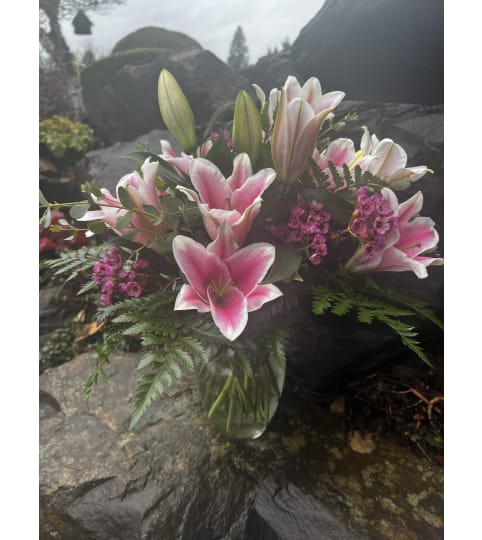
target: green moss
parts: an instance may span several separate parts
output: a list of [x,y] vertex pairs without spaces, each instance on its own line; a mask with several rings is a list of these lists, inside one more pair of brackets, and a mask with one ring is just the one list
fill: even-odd
[[145,48],[161,48],[180,52],[185,51],[202,49],[199,43],[185,34],[157,27],[144,27],[130,34],[123,38],[117,43],[112,51],[112,54],[118,53],[130,50]]
[[92,105],[97,93],[104,87],[108,85],[116,74],[126,65],[140,65],[150,63],[167,50],[160,48],[144,48],[117,53],[99,60],[83,70],[80,77],[81,81],[83,100],[88,109],[90,105]]

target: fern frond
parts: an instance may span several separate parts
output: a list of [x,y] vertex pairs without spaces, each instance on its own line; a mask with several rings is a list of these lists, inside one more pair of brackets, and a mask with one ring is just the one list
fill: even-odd
[[423,308],[419,307],[411,309],[394,304],[388,299],[370,296],[367,288],[362,293],[343,283],[338,283],[338,290],[322,286],[315,287],[312,306],[313,313],[321,315],[330,310],[334,315],[342,316],[355,309],[358,322],[366,324],[372,324],[376,320],[386,325],[399,336],[403,344],[413,352],[424,362],[431,366],[429,359],[421,347],[419,342],[415,339],[418,335],[414,330],[414,326],[401,320],[401,318],[414,316]]

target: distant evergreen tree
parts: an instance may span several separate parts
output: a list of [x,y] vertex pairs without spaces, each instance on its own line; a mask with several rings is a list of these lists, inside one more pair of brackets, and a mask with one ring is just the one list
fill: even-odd
[[286,37],[284,41],[283,41],[281,45],[282,47],[282,51],[284,51],[289,50],[291,46],[290,42],[289,37]]
[[249,61],[248,49],[245,36],[241,26],[238,26],[235,32],[231,43],[229,56],[227,62],[228,65],[234,69],[239,70],[248,67]]

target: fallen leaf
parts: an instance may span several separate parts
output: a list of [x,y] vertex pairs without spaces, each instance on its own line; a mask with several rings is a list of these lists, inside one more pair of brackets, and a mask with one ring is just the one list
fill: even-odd
[[344,396],[340,396],[336,398],[330,403],[329,410],[334,414],[340,415],[344,415],[345,411],[345,400]]
[[91,322],[93,323],[88,323],[83,325],[80,330],[75,339],[76,343],[84,339],[97,333],[105,324],[105,322],[100,323],[99,325],[95,322]]
[[374,434],[371,433],[363,434],[358,431],[354,431],[349,437],[349,444],[352,450],[358,453],[365,454],[369,454],[373,452],[376,448],[376,444],[374,440]]

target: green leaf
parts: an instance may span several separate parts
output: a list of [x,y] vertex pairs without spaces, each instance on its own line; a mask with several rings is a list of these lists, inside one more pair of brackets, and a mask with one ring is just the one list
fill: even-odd
[[273,283],[286,280],[293,280],[297,274],[302,261],[302,254],[291,246],[286,246],[276,246],[275,259],[273,265],[262,283],[265,284]]
[[205,129],[202,140],[206,140],[211,133],[215,124],[224,114],[233,110],[236,102],[229,102],[222,105],[213,113],[208,122]]
[[95,234],[101,234],[107,231],[107,225],[102,221],[92,221],[87,224],[87,228],[92,232]]
[[221,137],[214,142],[211,149],[206,156],[206,159],[213,162],[221,171],[226,178],[232,173],[233,163],[233,159],[231,151],[224,137]]
[[43,194],[41,190],[39,190],[39,202],[41,206],[49,207],[49,203],[48,201]]
[[115,229],[122,229],[130,227],[132,218],[132,212],[126,212],[126,213],[118,218],[117,218],[115,227],[117,228]]
[[143,207],[144,211],[149,214],[154,218],[154,217],[159,216],[159,209],[153,206],[145,204]]
[[394,190],[399,191],[405,190],[411,186],[411,182],[407,180],[397,180],[390,183],[390,188]]
[[131,199],[127,189],[121,186],[117,188],[118,197],[120,201],[124,207],[131,210],[135,208],[135,206],[132,200]]
[[80,205],[71,207],[69,211],[70,216],[74,219],[79,219],[83,217],[89,209],[89,205],[87,201],[85,201],[85,204]]

